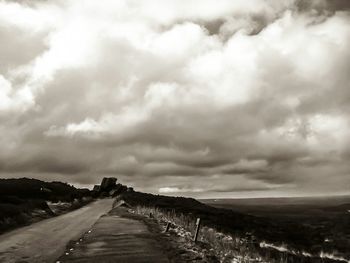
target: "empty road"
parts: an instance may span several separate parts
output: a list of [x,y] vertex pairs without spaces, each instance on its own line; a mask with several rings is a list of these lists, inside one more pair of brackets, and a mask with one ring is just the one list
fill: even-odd
[[41,221],[25,227],[20,228],[10,232],[0,235],[0,262],[12,263],[13,262],[29,263],[42,262],[54,262],[65,250],[67,243],[71,240],[76,240],[84,233],[90,229],[93,224],[97,221],[100,216],[110,211],[112,207],[113,199],[102,199],[87,205],[81,208],[63,215]]
[[100,218],[89,232],[83,236],[83,238],[71,246],[63,256],[59,258],[59,262],[68,263],[112,263],[116,262],[125,263],[169,263],[168,257],[158,233],[151,232],[144,222],[134,218],[140,218],[140,216],[132,215],[122,208],[116,208],[108,215]]

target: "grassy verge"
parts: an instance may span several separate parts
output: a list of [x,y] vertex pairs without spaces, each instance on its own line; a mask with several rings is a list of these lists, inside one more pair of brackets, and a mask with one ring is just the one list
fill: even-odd
[[230,210],[215,208],[201,203],[193,199],[188,198],[159,196],[148,194],[134,192],[132,193],[123,193],[116,200],[116,204],[125,201],[128,205],[132,206],[137,213],[147,215],[151,214],[158,220],[164,222],[170,222],[175,226],[183,228],[188,233],[193,236],[195,227],[196,218],[200,217],[202,221],[202,225],[199,236],[200,241],[208,243],[215,251],[221,262],[252,262],[291,263],[298,262],[302,263],[313,262],[319,263],[349,262],[341,258],[322,257],[303,252],[305,247],[313,241],[301,232],[302,228],[291,226],[287,229],[268,221],[264,218],[256,217],[234,212]]
[[[210,245],[216,256],[222,262],[246,262],[263,262],[259,255],[248,248],[241,238],[233,238],[229,235],[219,232],[213,228],[202,226],[200,230],[198,239],[199,243],[206,243]],[[193,238],[196,227],[195,221],[197,220],[193,217],[182,214],[178,215],[174,210],[170,211],[165,211],[161,209],[153,207],[135,206],[135,213],[153,217],[163,225],[166,225],[168,222],[171,223],[170,230],[175,232],[180,236],[186,239],[190,242]]]

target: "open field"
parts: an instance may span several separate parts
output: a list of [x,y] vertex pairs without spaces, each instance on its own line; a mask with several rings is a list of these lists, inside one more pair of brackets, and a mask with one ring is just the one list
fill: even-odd
[[[306,239],[311,236],[310,245],[303,248],[305,251],[318,252],[322,255],[337,258],[343,258],[349,261],[350,255],[350,196],[339,196],[338,197],[284,198],[239,199],[210,199],[200,200],[204,203],[214,207],[228,209],[237,212],[265,218],[286,230],[285,244],[291,243],[290,238],[297,234],[302,238]],[[298,229],[302,229],[302,233],[298,233]]]

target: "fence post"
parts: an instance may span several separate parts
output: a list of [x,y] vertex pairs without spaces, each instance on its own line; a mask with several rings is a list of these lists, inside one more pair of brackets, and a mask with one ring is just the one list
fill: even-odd
[[194,242],[198,241],[197,240],[200,226],[201,219],[199,218],[197,218],[196,225],[196,229],[194,238]]
[[168,222],[166,226],[165,232],[168,232],[170,227],[170,222]]

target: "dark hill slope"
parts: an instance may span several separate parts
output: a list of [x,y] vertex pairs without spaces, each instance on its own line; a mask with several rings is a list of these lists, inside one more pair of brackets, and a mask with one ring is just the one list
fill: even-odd
[[46,182],[39,180],[35,179],[23,178],[17,179],[0,179],[0,199],[9,196],[14,196],[19,198],[28,199],[41,199],[53,201],[71,201],[75,198],[80,198],[90,194],[90,191],[86,189],[78,189],[72,186],[65,183],[59,182]]
[[46,201],[58,202],[59,201],[72,204],[68,210],[83,205],[83,202],[75,200],[90,196],[91,192],[86,189],[78,189],[65,183],[57,182],[46,182],[35,179],[23,178],[17,179],[0,179],[0,233],[22,225],[25,225],[35,221],[53,216],[54,214],[48,205]]
[[216,208],[202,203],[192,198],[177,197],[173,197],[149,194],[137,192],[125,192],[118,197],[116,201],[123,200],[131,206],[138,206],[155,207],[165,211],[173,211],[177,214],[183,214],[192,216],[193,218],[200,217],[204,225],[215,228],[219,231],[244,237],[252,235],[259,240],[264,240],[273,243],[284,243],[286,242],[296,249],[301,250],[305,248],[310,248],[324,239],[317,231],[307,231],[303,225],[296,223],[294,224],[290,223],[286,224],[276,223],[267,218],[249,215],[222,208]]

